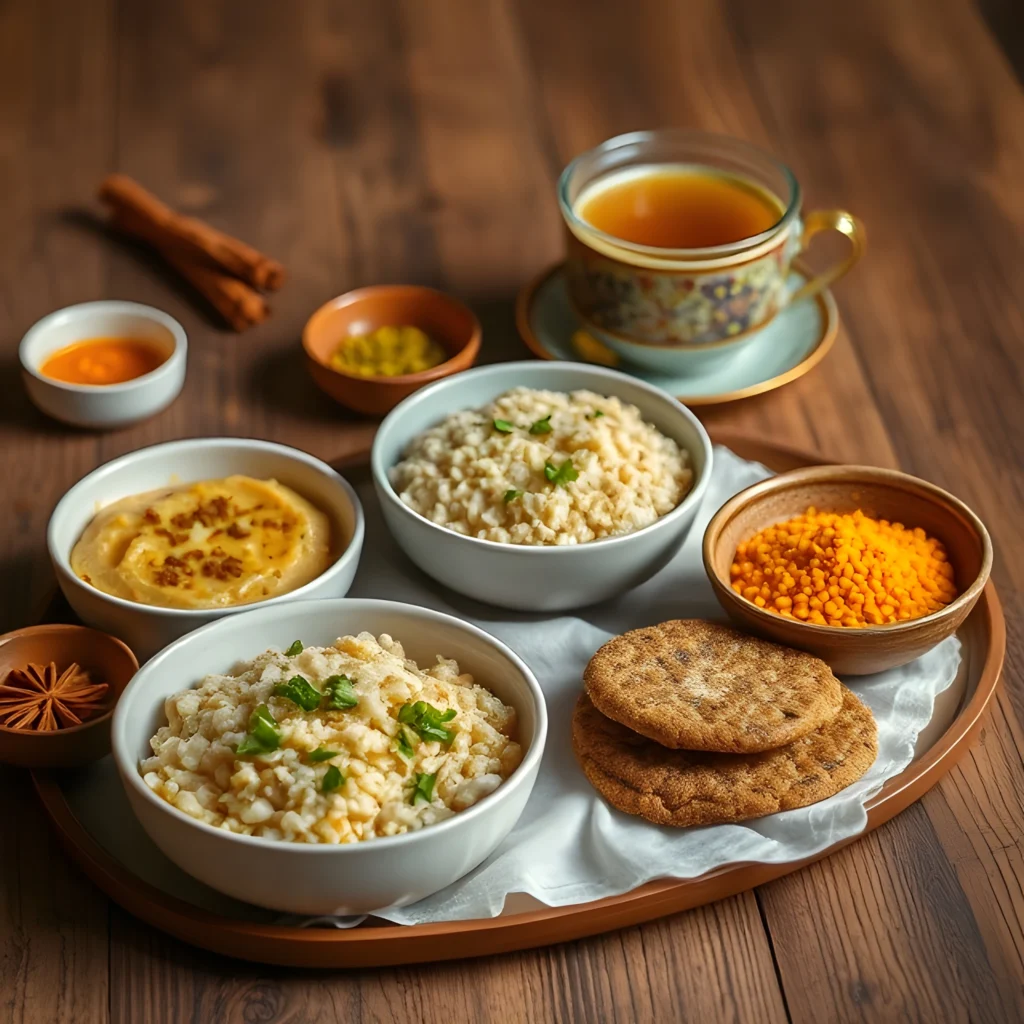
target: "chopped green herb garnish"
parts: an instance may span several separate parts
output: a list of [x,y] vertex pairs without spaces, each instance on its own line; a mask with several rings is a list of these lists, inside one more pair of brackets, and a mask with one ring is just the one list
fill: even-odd
[[358,697],[354,689],[352,681],[346,675],[336,675],[328,678],[324,683],[323,692],[327,697],[327,702],[326,706],[328,710],[342,710],[354,707],[358,704]]
[[339,752],[335,751],[329,750],[321,746],[312,751],[307,754],[307,759],[313,763],[319,763],[328,760],[338,755]]
[[565,486],[570,482],[575,481],[579,475],[577,470],[573,467],[571,458],[567,458],[559,467],[555,467],[550,460],[545,462],[544,471],[546,479],[557,486]]
[[500,419],[493,419],[493,425],[496,430],[503,433],[510,433],[515,429],[514,424],[506,420]]
[[334,791],[342,785],[344,781],[344,777],[340,770],[335,766],[331,764],[328,768],[323,778],[321,788],[323,793],[328,793]]
[[418,701],[412,704],[403,705],[398,714],[398,722],[409,726],[423,739],[427,741],[435,740],[445,744],[451,743],[454,738],[454,732],[444,727],[444,723],[454,718],[456,714],[456,709],[449,709],[443,712],[423,701]]
[[280,735],[276,727],[277,723],[266,704],[261,704],[251,713],[248,725],[249,731],[236,748],[236,754],[241,755],[269,753],[279,748],[280,743]]
[[411,760],[414,755],[416,746],[418,742],[418,738],[415,732],[407,725],[400,725],[400,726],[394,742],[395,749],[405,760]]
[[421,800],[428,803],[432,801],[434,787],[436,779],[436,773],[432,774],[428,774],[416,773],[414,777],[415,782],[411,800],[411,803],[415,804]]
[[595,410],[587,415],[587,419],[594,419],[602,417],[606,414],[600,410]]
[[551,414],[548,415],[534,422],[529,429],[530,435],[538,435],[550,433],[553,430],[550,422]]
[[524,492],[522,490],[510,489],[504,493],[504,501],[506,504],[522,496]]
[[320,706],[321,694],[310,682],[300,675],[296,675],[286,683],[276,685],[272,691],[275,696],[284,697],[297,705],[303,710],[309,712],[316,710]]
[[287,657],[295,657],[303,651],[304,646],[301,640],[295,640],[284,652]]

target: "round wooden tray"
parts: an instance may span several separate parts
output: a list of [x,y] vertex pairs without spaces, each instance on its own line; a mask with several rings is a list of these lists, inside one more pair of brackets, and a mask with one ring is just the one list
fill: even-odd
[[[74,812],[59,774],[34,773],[37,792],[68,854],[110,898],[143,920],[183,940],[215,952],[259,962],[306,967],[369,967],[481,956],[553,944],[644,922],[721,899],[773,880],[834,852],[854,839],[834,845],[811,859],[783,864],[736,864],[692,880],[663,880],[647,883],[632,892],[581,905],[550,908],[531,900],[527,908],[513,897],[502,916],[490,919],[449,922],[403,927],[371,919],[354,929],[308,928],[263,923],[227,913],[217,913],[171,894],[139,877],[98,842]],[[958,634],[962,642],[962,665],[957,679],[936,704],[935,717],[919,738],[916,758],[901,774],[889,780],[868,805],[867,831],[878,827],[918,799],[956,764],[980,729],[982,716],[996,689],[1005,651],[1005,624],[996,592],[991,582]],[[714,437],[745,459],[757,460],[778,472],[823,461],[812,456],[737,436],[721,434]]]

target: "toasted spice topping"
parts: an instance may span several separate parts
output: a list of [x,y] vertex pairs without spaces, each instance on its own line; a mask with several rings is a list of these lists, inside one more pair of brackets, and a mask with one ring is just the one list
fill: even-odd
[[[212,527],[218,522],[229,518],[232,513],[231,504],[226,496],[216,496],[190,512],[180,513],[172,517],[171,521],[172,525],[180,529],[191,529],[197,522],[206,527]],[[238,510],[234,509],[236,515]]]
[[241,577],[244,567],[241,560],[233,556],[228,556],[220,559],[212,558],[205,561],[202,566],[202,576],[223,580]]

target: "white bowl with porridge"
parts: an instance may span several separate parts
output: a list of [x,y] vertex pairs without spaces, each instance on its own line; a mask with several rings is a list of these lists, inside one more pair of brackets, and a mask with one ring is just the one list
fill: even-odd
[[619,595],[647,580],[673,557],[685,539],[705,493],[711,470],[713,448],[698,418],[671,396],[634,378],[612,370],[569,363],[524,362],[477,368],[429,386],[402,402],[384,420],[376,436],[371,459],[374,482],[387,526],[406,554],[430,576],[461,594],[492,604],[523,611],[554,612],[589,605]]
[[220,892],[260,906],[305,915],[360,914],[421,899],[449,885],[489,856],[516,823],[534,786],[548,725],[543,695],[530,670],[510,649],[489,634],[447,615],[395,602],[341,599],[299,603],[242,613],[191,633],[150,660],[129,684],[118,704],[112,726],[112,750],[133,811],[153,841],[182,869]]

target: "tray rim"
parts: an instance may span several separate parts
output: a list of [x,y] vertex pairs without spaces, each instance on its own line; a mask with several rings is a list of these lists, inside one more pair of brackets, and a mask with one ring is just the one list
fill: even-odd
[[[691,880],[655,880],[626,893],[583,904],[541,908],[499,917],[404,926],[385,923],[348,929],[308,929],[233,920],[183,901],[136,877],[88,833],[75,817],[53,773],[32,772],[34,787],[65,851],[107,896],[142,920],[182,940],[211,951],[261,963],[314,967],[372,967],[466,958],[546,946],[641,923],[735,895],[798,870],[856,841],[911,805],[938,782],[962,757],[981,728],[984,713],[997,690],[1005,653],[1005,621],[994,583],[989,581],[969,619],[981,616],[987,647],[974,692],[936,742],[901,773],[888,781],[867,805],[868,821],[864,831],[803,860],[778,864],[736,863]],[[823,461],[819,455],[737,434],[714,431],[714,443],[742,447],[750,459],[811,465]]]

